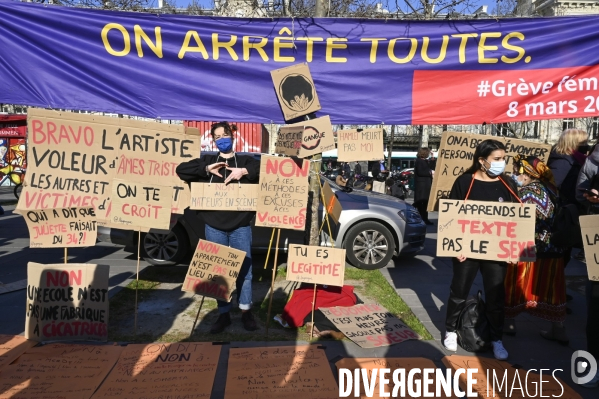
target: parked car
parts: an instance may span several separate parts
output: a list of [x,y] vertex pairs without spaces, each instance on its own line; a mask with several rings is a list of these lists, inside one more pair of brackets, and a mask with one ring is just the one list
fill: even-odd
[[[348,262],[355,267],[363,269],[377,269],[386,266],[394,254],[412,255],[423,248],[426,231],[426,227],[416,209],[403,201],[387,195],[359,190],[343,190],[334,183],[328,181],[343,209],[338,225],[331,223],[333,237],[336,248],[345,248]],[[171,230],[153,230],[141,234],[141,256],[152,265],[174,265],[189,259],[199,240],[205,238],[205,224],[195,210],[186,209],[183,215],[173,215]],[[136,248],[138,234],[133,231],[101,227],[97,230],[100,241],[106,241]],[[272,228],[256,227],[253,220],[253,251],[266,253],[272,234]],[[281,229],[281,238],[278,250],[285,250],[290,243],[304,244],[304,231],[298,231]],[[321,246],[330,246],[327,227],[320,237]],[[322,204],[319,209],[319,221],[323,219]]]

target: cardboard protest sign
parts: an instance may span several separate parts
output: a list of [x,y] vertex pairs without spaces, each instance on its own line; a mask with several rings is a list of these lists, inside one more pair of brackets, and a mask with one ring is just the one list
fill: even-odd
[[333,248],[290,244],[287,265],[287,269],[286,280],[294,281],[343,287],[344,279],[346,250]]
[[338,398],[338,387],[336,383],[324,350],[311,346],[281,346],[250,348],[231,348],[229,352],[228,367],[224,399],[236,399],[245,397],[267,399],[274,399],[296,397],[303,397],[313,399],[329,399]]
[[226,246],[203,240],[200,240],[192,259],[182,287],[182,291],[186,291],[224,301],[229,302],[232,294],[236,286],[236,281],[246,256],[245,252]]
[[337,160],[340,162],[366,161],[377,161],[384,158],[383,128],[372,128],[360,130],[353,129],[349,130],[341,130],[337,131]]
[[303,63],[271,71],[271,75],[278,100],[284,115],[285,120],[289,120],[315,112],[321,109],[315,87],[308,65]]
[[308,190],[309,162],[305,160],[297,160],[299,164],[293,159],[285,157],[277,157],[264,155],[261,160],[258,199],[256,210],[257,212],[255,225],[257,226],[298,230],[305,230],[306,209],[308,197]]
[[255,211],[257,202],[258,188],[258,184],[245,184],[231,183],[226,185],[223,183],[191,183],[191,191],[189,204],[190,209],[241,211]]
[[473,164],[473,156],[476,148],[480,142],[491,138],[506,144],[506,173],[512,174],[512,158],[517,154],[537,157],[546,163],[551,149],[551,145],[524,140],[493,136],[452,132],[443,132],[438,153],[438,158],[433,179],[431,192],[428,205],[428,211],[436,211],[438,206],[438,200],[447,198],[456,179],[459,176]]
[[344,307],[318,308],[337,328],[351,340],[362,348],[372,348],[391,345],[412,339],[419,339],[421,338],[402,321],[389,312],[383,307],[377,304],[361,304],[350,307]]
[[[445,366],[454,372],[460,369],[477,369],[477,373],[472,373],[472,379],[476,381],[473,385],[473,392],[477,393],[479,398],[505,398],[526,399],[536,397],[558,397],[566,399],[583,399],[575,391],[556,376],[550,370],[546,369],[543,375],[512,367],[509,363],[490,358],[481,357],[452,355],[443,357],[442,361]],[[462,390],[467,390],[467,373],[462,373],[459,377],[459,384]]]
[[[188,161],[200,155],[201,140],[199,136],[184,134],[184,126],[119,118],[28,108],[28,144],[29,160],[24,187],[17,209],[24,210],[81,207],[94,207],[99,225],[109,224],[110,219],[112,182],[115,177],[132,182],[153,184],[159,180],[174,187],[174,197],[185,185],[174,172],[181,162]],[[183,207],[176,207],[175,212],[183,214]]]
[[437,256],[448,256],[455,257],[461,255],[471,259],[481,259],[496,260],[508,262],[528,262],[536,260],[535,237],[535,228],[536,210],[535,205],[504,202],[494,202],[447,200],[441,200],[439,210],[437,249]]
[[168,230],[170,225],[172,197],[173,188],[170,186],[165,186],[156,184],[140,183],[133,183],[129,181],[118,179],[114,179],[112,185],[112,212],[111,210],[112,223],[116,225],[122,225],[131,230],[138,230],[141,228],[151,228]]
[[599,215],[588,215],[579,217],[584,248],[589,281],[599,281]]
[[25,337],[36,341],[81,340],[107,340],[108,313],[109,309],[108,294],[109,265],[79,264],[50,264],[46,265],[29,262],[27,269],[27,298],[25,332]]
[[97,237],[97,225],[94,207],[87,207],[85,208],[68,208],[56,209],[23,211],[23,215],[25,219],[30,235],[30,248],[36,248],[69,247],[83,247],[95,245]]
[[327,214],[332,218],[335,223],[338,223],[342,211],[342,207],[338,199],[335,195],[330,186],[328,182],[324,182],[322,193],[324,198],[324,204]]
[[124,348],[117,363],[93,397],[95,399],[120,397],[124,399],[161,398],[209,398],[211,394],[221,349],[221,345],[214,345],[209,342],[199,342],[187,343],[172,343],[130,344]]
[[119,346],[105,345],[80,345],[48,344],[43,346],[29,349],[26,353],[20,356],[16,362],[2,369],[0,380],[0,399],[16,398],[23,399],[58,398],[65,399],[90,399],[115,364],[123,348]]
[[[408,357],[404,358],[344,358],[336,362],[336,367],[338,371],[341,369],[348,369],[354,376],[354,370],[359,369],[365,369],[369,378],[374,377],[372,387],[370,392],[365,391],[363,384],[360,384],[360,398],[403,397],[407,397],[407,390],[405,384],[403,386],[403,392],[401,386],[397,392],[397,396],[390,395],[393,391],[395,385],[392,376],[395,370],[404,370],[403,374],[406,379],[412,369],[417,369],[422,372],[414,374],[414,382],[420,381],[424,393],[423,369],[430,369],[434,370],[438,368],[433,361],[429,359],[419,357],[413,358]],[[380,373],[382,369],[389,369],[389,373],[384,376],[389,379],[389,384],[383,387],[383,392],[388,394],[381,397]],[[440,389],[440,397],[435,394],[435,398],[454,398],[452,387],[448,387],[450,394],[449,396],[444,389]],[[433,377],[427,391],[437,393],[437,388],[435,378]],[[354,397],[354,386],[352,386],[350,392],[350,397]],[[349,387],[340,386],[341,390],[345,390]],[[377,369],[377,374],[373,375],[373,369]]]
[[319,118],[288,125],[281,128],[278,133],[275,148],[276,153],[303,158],[331,150],[335,148],[335,142],[331,123],[329,115]]
[[26,351],[38,343],[35,341],[29,340],[22,336],[12,335],[6,335],[0,334],[0,373],[2,369],[10,364]]
[[376,180],[373,180],[373,186],[372,190],[373,192],[377,192],[382,194],[386,194],[386,187],[385,182],[380,182]]

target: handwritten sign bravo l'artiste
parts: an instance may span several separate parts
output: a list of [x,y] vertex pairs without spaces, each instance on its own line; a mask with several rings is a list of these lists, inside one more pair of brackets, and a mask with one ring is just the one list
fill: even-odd
[[94,207],[88,207],[86,208],[70,208],[39,210],[21,211],[25,219],[30,235],[30,248],[36,248],[69,247],[85,247],[95,245],[97,237],[97,225]]
[[322,117],[299,123],[287,125],[280,129],[277,138],[275,148],[276,153],[303,158],[331,150],[335,148],[335,142],[331,123],[329,115]]
[[255,226],[301,230],[305,230],[306,209],[308,197],[308,186],[309,164],[308,160],[299,160],[285,157],[265,156],[261,158],[260,175],[256,221]]
[[[151,183],[164,181],[173,186],[173,213],[182,213],[188,203],[178,195],[185,190],[186,184],[178,178],[174,170],[181,162],[188,161],[200,155],[201,137],[185,134],[184,126],[94,115],[89,115],[28,108],[28,146],[29,158],[27,174],[17,209],[24,210],[81,207],[94,207],[99,225],[107,225],[110,220],[112,182],[114,178],[140,183]],[[119,228],[127,228],[122,224]]]
[[190,209],[207,210],[249,211],[255,211],[257,202],[258,188],[258,184],[244,184],[232,183],[228,184],[220,183],[191,183]]
[[535,237],[535,223],[536,209],[534,205],[530,204],[471,201],[440,200],[439,212],[437,250],[437,256],[448,256],[455,257],[463,254],[466,258],[496,260],[508,262],[516,262],[521,261],[528,262],[536,260]]
[[28,280],[25,334],[26,338],[39,341],[76,340],[107,340],[108,313],[109,309],[108,294],[109,266],[105,265],[81,264],[50,264],[46,265],[29,262],[27,270]]
[[337,131],[337,138],[338,162],[367,161],[377,161],[384,158],[383,128],[372,128],[371,129],[355,130],[357,129],[347,130],[343,130]]
[[287,271],[286,280],[293,281],[338,286],[342,287],[344,283],[344,279],[346,250],[332,248],[291,244],[289,247],[289,253],[287,265]]
[[199,295],[202,295],[226,302],[230,301],[232,293],[236,285],[236,281],[242,266],[246,253],[237,249],[203,240],[200,240],[192,259],[182,287],[182,291],[192,292]]
[[[479,143],[490,138],[490,136],[465,133],[443,132],[440,145],[428,206],[428,211],[436,211],[438,206],[438,200],[447,198],[456,179],[460,175],[472,165],[474,152]],[[506,173],[511,174],[512,170],[512,158],[517,154],[537,157],[546,163],[551,149],[549,144],[538,143],[525,140],[506,138],[496,136],[492,138],[506,144]]]
[[302,397],[312,399],[335,399],[339,397],[338,387],[330,367],[325,351],[314,346],[286,346],[247,348],[230,348],[229,355],[226,385],[224,399],[248,398],[253,399],[273,399],[297,397]]
[[325,182],[323,186],[322,194],[324,198],[324,205],[326,208],[326,213],[332,218],[335,223],[338,223],[342,211],[342,207],[338,199],[335,194],[332,190],[328,182]]
[[599,215],[586,215],[579,218],[585,254],[589,280],[594,281],[599,281]]
[[172,343],[130,344],[124,348],[115,366],[94,395],[94,399],[119,397],[124,399],[209,398],[213,388],[221,346],[210,343],[199,342],[187,343]]
[[170,225],[171,208],[173,187],[154,184],[142,183],[134,183],[124,180],[114,179],[112,183],[112,210],[111,214],[112,222],[116,225],[121,225],[128,229],[134,230],[151,228],[168,230]]
[[272,79],[277,97],[286,121],[315,112],[321,109],[314,83],[307,64],[298,64],[295,65],[271,71]]
[[362,304],[349,307],[344,307],[318,308],[332,323],[352,341],[361,347],[366,348],[372,348],[391,345],[412,339],[420,339],[419,336],[399,319],[389,312],[383,307],[377,304]]

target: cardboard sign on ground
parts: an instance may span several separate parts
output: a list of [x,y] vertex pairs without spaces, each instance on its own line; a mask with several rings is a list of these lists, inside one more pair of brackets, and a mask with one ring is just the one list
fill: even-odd
[[344,283],[344,279],[346,250],[326,247],[310,246],[290,244],[287,265],[287,270],[286,279],[290,281],[295,281],[308,283],[329,285],[342,287]]
[[29,340],[22,336],[12,335],[4,335],[0,334],[0,374],[2,369],[10,364],[26,351],[38,343],[35,341]]
[[[80,207],[94,207],[99,225],[108,225],[110,221],[112,182],[114,178],[140,183],[154,183],[159,181],[181,190],[186,184],[176,176],[176,168],[181,162],[188,161],[200,156],[201,137],[186,134],[184,125],[168,124],[102,116],[28,108],[28,146],[29,160],[23,191],[16,209],[26,210]],[[173,202],[174,213],[183,213],[183,209]],[[127,229],[126,224],[117,227]]]
[[349,130],[341,130],[337,131],[337,160],[340,162],[366,161],[378,161],[384,158],[383,128],[372,128],[360,130],[353,129]]
[[51,264],[47,265],[29,262],[27,269],[27,293],[25,337],[36,341],[85,340],[96,340],[107,341],[107,333],[109,305],[108,296],[109,265],[77,264]]
[[306,209],[308,198],[308,191],[309,161],[283,157],[279,157],[264,155],[261,160],[260,175],[256,220],[255,225],[265,227],[290,229],[295,230],[305,230]]
[[[278,133],[276,149],[279,149],[281,154],[303,158],[335,149],[335,142],[331,122],[329,116],[322,117],[285,126]],[[298,144],[299,129],[302,129],[301,140]]]
[[377,192],[382,194],[386,194],[386,187],[385,182],[381,182],[374,180],[373,181],[373,186],[372,190],[373,192]]
[[377,304],[361,304],[350,307],[343,307],[319,308],[320,311],[343,333],[351,340],[362,348],[372,348],[391,345],[412,339],[419,339],[421,338],[402,321],[389,312],[383,307]]
[[205,296],[219,300],[229,302],[232,294],[236,286],[236,281],[241,269],[246,253],[237,249],[203,240],[200,240],[192,259],[182,287],[182,291],[192,292],[196,294]]
[[36,248],[71,247],[83,247],[95,245],[97,237],[97,225],[94,207],[88,207],[86,208],[70,208],[21,211],[24,217],[30,234],[30,248]]
[[338,223],[342,211],[342,207],[338,199],[335,195],[330,186],[328,182],[325,181],[322,192],[324,199],[324,204],[327,214],[332,218],[335,223]]
[[506,173],[511,175],[513,166],[512,158],[518,154],[537,157],[546,163],[551,149],[551,145],[524,140],[493,136],[452,132],[443,132],[438,153],[438,158],[433,179],[431,192],[428,204],[428,211],[436,211],[438,206],[438,200],[447,198],[456,179],[459,176],[473,164],[473,156],[478,143],[488,139],[498,140],[506,145]]
[[[58,398],[65,399],[90,399],[117,361],[123,348],[119,346],[105,345],[100,346],[88,345],[47,344],[43,346],[29,349],[25,354],[21,355],[15,363],[4,368],[0,375],[0,399],[16,398],[23,399]],[[121,395],[122,399],[131,396]]]
[[[583,399],[577,393],[562,380],[552,375],[552,370],[545,369],[542,375],[522,369],[516,369],[506,362],[490,358],[481,357],[452,355],[443,357],[442,361],[445,366],[454,371],[460,369],[478,369],[477,373],[473,373],[472,378],[477,381],[473,386],[473,392],[478,393],[479,398],[505,398],[526,399],[536,397],[557,397],[567,399]],[[467,389],[467,373],[459,375],[459,384],[463,391]]]
[[191,183],[190,209],[207,210],[249,211],[255,211],[257,202],[258,188],[258,184],[239,184],[234,182],[226,185],[223,183]]
[[588,215],[579,217],[585,254],[589,280],[595,281],[599,281],[599,215]]
[[277,97],[286,121],[315,112],[321,109],[314,83],[307,64],[298,64],[295,65],[271,71],[272,79]]
[[209,398],[211,394],[221,349],[221,345],[214,345],[209,342],[130,344],[123,350],[116,365],[94,396],[94,399],[119,397],[124,399],[161,398]]
[[173,187],[163,185],[143,183],[134,183],[130,181],[118,179],[114,179],[112,185],[112,201],[111,222],[117,225],[121,225],[130,230],[137,230],[145,228],[149,229],[151,228],[168,230],[170,225],[172,200],[173,198]]
[[246,348],[231,348],[229,352],[228,367],[224,399],[253,398],[268,399],[291,398],[329,399],[338,398],[338,387],[336,383],[324,350],[305,345],[306,346],[289,346]]
[[535,237],[535,228],[536,210],[535,205],[518,203],[446,200],[441,200],[439,210],[437,248],[437,256],[448,256],[455,257],[462,255],[471,259],[483,259],[510,262],[528,262],[536,260]]
[[[373,398],[390,397],[395,385],[392,377],[394,370],[405,370],[405,379],[408,380],[408,375],[412,369],[418,369],[422,372],[415,375],[414,382],[419,381],[423,394],[424,392],[424,384],[422,370],[427,369],[436,369],[437,367],[433,361],[429,359],[417,357],[418,358],[343,358],[336,363],[337,370],[344,369],[348,369],[354,376],[354,370],[359,369],[365,369],[369,378],[373,377],[373,369],[377,369],[377,373],[374,377],[372,392],[365,392],[363,384],[360,384],[360,399]],[[381,369],[388,369],[391,371],[384,377],[389,379],[389,383],[385,386],[384,391],[388,394],[384,396],[380,396],[380,373]],[[437,391],[434,375],[428,387],[427,391],[436,393]],[[450,396],[441,388],[441,395],[434,398],[455,398],[450,386]],[[397,390],[398,395],[395,397],[407,397],[408,391],[404,383],[404,396],[401,387]],[[353,385],[350,392],[350,397],[355,397]],[[341,390],[347,390],[347,387],[341,387]],[[362,371],[359,371],[361,377]]]

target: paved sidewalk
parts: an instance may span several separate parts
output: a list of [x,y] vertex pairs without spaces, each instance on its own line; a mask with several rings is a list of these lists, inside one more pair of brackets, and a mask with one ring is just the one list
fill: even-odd
[[[503,337],[504,344],[510,355],[508,361],[527,369],[561,369],[565,371],[556,373],[585,398],[599,398],[599,389],[585,389],[573,384],[570,375],[570,365],[571,355],[577,350],[586,350],[586,302],[583,289],[587,274],[585,264],[573,259],[566,268],[566,275],[569,281],[568,292],[574,299],[568,303],[568,307],[572,310],[572,314],[568,315],[565,323],[570,342],[567,347],[545,340],[539,334],[539,330],[548,329],[551,323],[523,314],[516,319],[517,335]],[[445,331],[444,324],[446,309],[445,305],[449,295],[449,289],[453,273],[451,258],[436,258],[436,225],[437,213],[431,213],[430,218],[436,224],[429,226],[424,250],[413,258],[397,258],[386,268],[380,270],[393,287],[435,338],[435,344],[440,351],[450,354],[442,345],[441,338]],[[484,292],[480,273],[471,290],[472,296],[480,289]],[[480,354],[485,357],[493,357],[492,352]],[[459,348],[458,354],[471,355]]]

